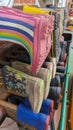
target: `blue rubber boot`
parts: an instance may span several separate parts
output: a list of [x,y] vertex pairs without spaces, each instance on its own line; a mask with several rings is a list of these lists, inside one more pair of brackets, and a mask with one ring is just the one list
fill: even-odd
[[[50,121],[52,119],[54,108],[54,101],[50,99],[45,99],[47,100],[43,100],[42,106],[40,112],[41,113],[45,114],[50,116]],[[24,103],[25,106],[31,109],[31,108],[28,98],[25,98]]]
[[50,116],[48,116],[45,114],[40,113],[36,113],[32,112],[32,110],[24,105],[22,104],[21,103],[18,107],[17,111],[16,116],[17,121],[19,121],[26,124],[34,127],[35,128],[37,129],[35,130],[48,130],[48,126],[50,121]]

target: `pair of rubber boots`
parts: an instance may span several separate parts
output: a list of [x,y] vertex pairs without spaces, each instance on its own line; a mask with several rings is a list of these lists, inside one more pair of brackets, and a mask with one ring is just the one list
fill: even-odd
[[50,125],[52,118],[54,110],[53,107],[54,109],[54,102],[52,100],[48,99],[44,100],[42,104],[42,106],[40,112],[41,113],[34,113],[31,108],[30,104],[27,97],[26,99],[25,97],[24,104],[21,103],[18,107],[16,117],[17,120],[24,123],[34,127],[35,128],[37,129],[35,130],[48,130],[48,126]]

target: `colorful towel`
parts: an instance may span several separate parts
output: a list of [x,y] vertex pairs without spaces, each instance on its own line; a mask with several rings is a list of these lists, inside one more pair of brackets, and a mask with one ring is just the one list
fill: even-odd
[[42,104],[44,92],[44,81],[42,79],[33,77],[26,74],[22,72],[7,66],[4,66],[2,70],[2,72],[4,83],[6,88],[9,92],[14,93],[20,96],[28,96],[31,106],[32,110],[35,112],[39,112]]

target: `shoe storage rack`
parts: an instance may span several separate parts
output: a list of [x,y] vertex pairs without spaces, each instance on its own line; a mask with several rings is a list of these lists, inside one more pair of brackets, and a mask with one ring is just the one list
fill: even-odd
[[[68,91],[69,79],[70,65],[70,50],[73,49],[73,46],[70,46],[69,49],[68,57],[67,62],[66,72],[66,76],[64,86],[64,95],[62,101],[61,115],[60,118],[59,126],[58,130],[64,130],[65,128],[66,119],[66,115],[67,101]],[[5,101],[8,96],[8,92],[3,88],[1,91],[3,92],[1,92],[2,96],[2,100],[1,98],[1,94],[0,97],[0,105],[1,105],[5,108],[7,115],[11,117],[11,118],[15,120],[16,116],[17,106],[13,104],[9,103]],[[25,128],[27,128],[29,130],[37,130],[31,126],[27,125],[23,123],[18,122],[19,124]],[[53,117],[51,124],[51,130],[55,130],[55,126],[54,119]],[[1,78],[0,80],[1,81]],[[0,83],[1,85],[1,82]]]
[[[50,50],[50,44],[47,47],[47,44],[43,47],[42,44],[39,46],[40,43],[42,43],[40,38],[40,36],[39,38],[39,42],[37,39],[37,42],[32,42],[34,46],[30,49],[29,47],[28,48],[26,43],[25,45],[29,52],[30,50],[31,58],[31,67],[30,66],[26,67],[29,73],[26,72],[26,73],[31,76],[27,76],[26,74],[25,74],[29,82],[28,87],[29,85],[29,90],[31,90],[30,88],[30,80],[32,85],[32,86],[35,86],[35,88],[33,87],[35,89],[36,88],[36,83],[35,85],[36,79],[35,77],[33,80],[32,75],[34,78],[35,74],[36,71],[37,73],[39,69],[42,65],[46,58]],[[18,108],[18,106],[13,104],[9,101],[7,101],[7,99],[10,94],[14,94],[14,95],[22,97],[21,96],[21,94],[19,96],[18,92],[19,91],[15,91],[10,88],[7,90],[9,88],[5,88],[3,82],[3,78],[7,78],[6,79],[9,77],[3,77],[2,79],[2,74],[4,74],[4,68],[2,71],[3,73],[0,72],[0,86],[1,84],[0,91],[0,104],[5,110],[7,115],[16,121],[17,114]],[[60,118],[58,130],[65,130],[66,116],[67,97],[68,93],[69,74],[70,68],[70,50],[73,49],[73,46],[70,46],[69,49],[67,58],[66,71],[66,75],[64,83],[63,94],[62,105]],[[43,32],[42,29],[45,33],[45,29],[42,28],[46,28],[49,29],[46,34],[45,36],[43,35],[44,36],[46,40],[47,34],[48,33],[49,35],[47,36],[52,36],[51,35],[53,31],[53,27],[52,30],[50,24],[52,23],[53,26],[53,20],[54,20],[52,16],[50,16],[50,11],[51,11],[51,15],[54,12],[50,10],[49,11],[46,10],[47,13],[49,13],[49,19],[51,19],[51,23],[49,23],[49,28],[46,27],[46,24],[48,20],[48,16],[47,14],[45,15],[45,11],[41,11],[40,11],[42,15],[42,12],[44,13],[42,16],[37,14],[37,10],[39,9],[36,9],[36,17],[34,14],[31,16],[27,16],[27,12],[25,15],[25,18],[27,18],[26,22],[29,23],[29,21],[34,24],[36,22],[34,21],[38,21],[36,23],[37,26],[39,18],[41,17],[43,25],[43,27],[40,23],[40,27],[42,27],[41,30],[40,28],[41,32],[39,31],[39,36]],[[22,123],[22,121],[17,121],[17,123],[23,127],[28,130],[38,130],[39,119],[38,118],[39,116],[36,119],[36,115],[41,115],[39,114],[35,114],[36,112],[33,112],[34,110],[34,106],[36,105],[30,105],[33,106],[33,111],[31,111],[31,109],[29,103],[26,103],[28,109],[29,107],[30,109],[30,110],[28,114],[27,115],[31,116],[38,122],[36,127],[37,128],[31,127],[35,125],[27,125],[27,123]],[[19,17],[19,12],[23,18],[23,12],[18,11],[15,9],[14,8],[12,12],[11,9],[9,9],[2,7],[0,11],[0,12],[2,16],[4,12],[5,17],[12,15],[16,15]],[[54,117],[51,122],[51,120],[50,120],[53,116],[53,112],[54,113],[53,111],[51,115],[50,113],[50,119],[49,118],[48,114],[44,114],[46,118],[47,115],[48,117],[45,124],[45,130],[49,130],[47,128],[48,126],[47,121],[48,119],[49,124],[51,130],[55,130],[55,126]],[[32,28],[32,29],[30,29],[35,31],[36,35],[32,38],[34,38],[34,40],[30,37],[31,40],[34,41],[38,36],[38,33],[36,33],[39,28],[36,30],[37,29],[32,27],[30,23],[30,28]],[[20,80],[21,80],[22,76],[22,73],[20,73],[20,78],[17,74],[17,70],[15,74],[16,75],[12,75],[13,73],[9,73],[11,74],[11,76],[14,76],[14,77],[16,81],[17,82],[16,78]],[[9,37],[9,33],[8,31],[8,35],[5,34],[5,32],[2,32],[1,37],[2,40],[6,38],[12,38],[11,37],[11,36]],[[1,61],[0,59],[0,64],[5,65],[10,65],[12,64],[5,61]],[[36,97],[35,96],[35,92],[33,95],[35,97],[34,100],[33,102],[37,101],[37,103],[38,105],[39,98],[37,93]],[[27,113],[27,109],[21,104],[19,113],[21,110],[24,114],[23,107]],[[33,52],[34,51],[33,55],[34,54],[38,52],[37,58],[35,55],[33,57],[31,52]],[[54,50],[55,44],[54,46],[52,45],[52,50],[50,51],[55,52],[53,51],[57,52]],[[66,41],[70,40],[68,41],[70,42],[71,40],[71,36],[68,40],[67,37],[66,37]],[[42,85],[43,83],[41,78],[41,80],[37,79],[37,81],[41,82]],[[36,45],[37,51],[33,49],[34,50],[31,50],[33,47],[34,49]],[[60,26],[60,33],[62,36],[62,31]],[[18,119],[21,118],[21,114],[20,112],[19,115]],[[14,69],[10,69],[9,67],[10,71],[14,72]],[[48,37],[49,39],[49,44],[51,41],[50,37]],[[52,44],[53,44],[54,39],[52,37]],[[55,30],[54,34],[57,35],[57,33]],[[25,5],[27,11],[28,6]],[[8,14],[5,14],[7,10],[8,10]],[[57,61],[58,59],[58,54],[56,59]],[[31,75],[31,72],[32,71],[34,74]],[[38,95],[44,95],[39,92],[40,94]],[[62,26],[62,24],[60,21],[60,25]],[[15,41],[19,39],[15,38]],[[31,94],[30,93],[31,98],[33,98]],[[60,8],[57,8],[57,12],[59,9]],[[32,35],[29,30],[30,35]],[[14,58],[13,55],[12,56],[11,54],[12,58]],[[6,69],[5,67],[5,73],[6,71],[7,67]],[[31,123],[29,124],[34,124],[30,121]],[[46,67],[47,71],[49,70]],[[30,104],[33,104],[32,101]],[[41,72],[40,70],[39,74],[40,76],[40,72]],[[23,120],[25,119],[21,119],[19,120]],[[34,120],[33,122],[36,124]],[[12,36],[16,36],[16,33],[15,35]],[[34,82],[34,85],[33,84],[32,82]],[[44,99],[44,96],[43,97],[42,99]],[[30,12],[29,9],[28,12]],[[22,27],[20,26],[19,26],[20,28]],[[43,44],[47,42],[45,41],[45,42]],[[30,69],[32,70],[30,71],[29,71]],[[12,81],[14,80],[12,79],[11,79]],[[26,119],[29,120],[29,119],[30,118]],[[31,20],[28,19],[30,18]],[[47,20],[44,19],[46,18]],[[28,26],[28,28],[27,31],[29,28]],[[4,55],[7,56],[9,55]],[[22,83],[21,81],[21,83],[20,86]],[[38,112],[39,110],[36,111]],[[15,14],[14,13],[15,10]],[[35,20],[34,18],[35,16]],[[12,24],[11,26],[13,26]],[[64,35],[66,36],[66,34]],[[57,40],[56,38],[55,40]],[[21,44],[21,42],[19,43]],[[23,46],[23,42],[22,44]],[[42,51],[42,47],[43,49]],[[47,52],[48,49],[48,53]],[[26,69],[24,70],[26,71]],[[37,75],[36,77],[38,77]],[[44,84],[43,86],[45,86]],[[27,92],[29,93],[29,91]],[[43,93],[45,93],[44,91]],[[40,97],[41,100],[41,96]],[[36,99],[37,96],[37,100]],[[22,117],[24,117],[23,115]],[[45,120],[44,118],[43,120]],[[26,28],[25,29],[26,31]],[[42,38],[42,35],[41,36]],[[32,60],[33,59],[35,60]],[[33,61],[35,62],[32,62]],[[31,91],[30,92],[32,93]],[[29,99],[30,101],[30,98]],[[26,113],[25,114],[26,116]],[[41,116],[40,117],[41,119]]]

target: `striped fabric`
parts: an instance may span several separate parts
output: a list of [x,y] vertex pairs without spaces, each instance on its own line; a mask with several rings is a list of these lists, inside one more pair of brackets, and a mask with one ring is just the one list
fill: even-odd
[[54,29],[50,27],[52,26],[53,28],[53,24],[54,18],[51,16],[47,14],[41,15],[33,15],[25,13],[16,9],[12,9],[4,7],[1,7],[0,10],[0,41],[9,41],[20,45],[24,47],[28,52],[30,57],[31,67],[31,71],[33,72],[37,72],[41,66],[47,56],[50,51],[51,45],[51,34],[53,30]]

